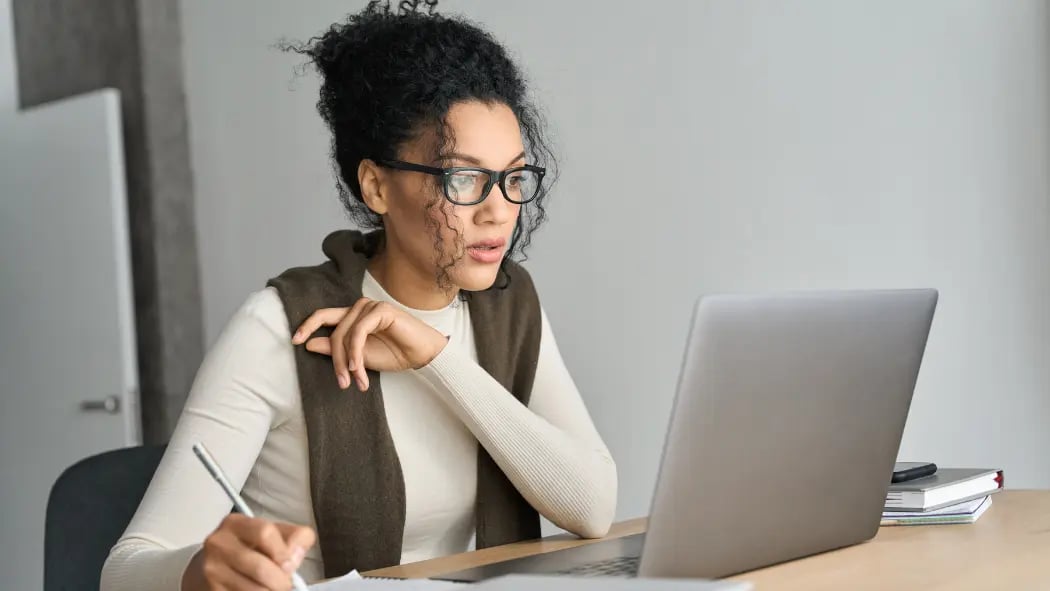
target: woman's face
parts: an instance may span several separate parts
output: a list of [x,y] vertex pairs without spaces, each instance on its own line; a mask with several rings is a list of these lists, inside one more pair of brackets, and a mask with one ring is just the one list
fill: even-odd
[[[476,205],[455,205],[445,198],[440,177],[414,172],[384,169],[380,173],[387,211],[383,214],[389,255],[402,258],[396,263],[412,265],[423,277],[439,278],[443,267],[453,287],[469,291],[485,290],[493,285],[516,224],[521,205],[506,201],[498,185],[494,185],[485,199]],[[433,166],[458,166],[477,167],[500,171],[525,164],[525,155],[518,119],[505,104],[468,101],[452,105],[447,116],[447,124],[453,133],[454,146],[441,163],[432,162],[432,139],[422,138],[404,146],[398,156],[402,161]],[[437,198],[437,203],[427,208]]]

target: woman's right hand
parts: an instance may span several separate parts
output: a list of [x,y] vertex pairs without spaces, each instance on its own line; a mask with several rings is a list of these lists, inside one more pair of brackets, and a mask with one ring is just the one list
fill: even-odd
[[314,545],[316,538],[314,531],[307,527],[274,522],[258,518],[250,518],[240,514],[230,514],[205,540],[202,548],[193,558],[187,567],[182,580],[182,591],[219,590],[242,591],[287,591],[292,589],[291,575],[300,565],[307,550]]

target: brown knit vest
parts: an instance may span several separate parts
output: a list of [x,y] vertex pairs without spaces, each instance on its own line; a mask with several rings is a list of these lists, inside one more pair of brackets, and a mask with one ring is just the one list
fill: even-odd
[[[326,577],[339,576],[355,568],[362,571],[399,564],[406,516],[404,482],[401,467],[386,420],[380,374],[369,370],[370,389],[362,393],[354,386],[344,391],[339,388],[329,357],[312,353],[300,346],[294,350],[307,430],[312,500]],[[530,277],[524,269],[509,261],[504,266],[509,282],[506,288],[467,293],[479,364],[523,404],[528,404],[538,358],[541,329],[540,306]],[[330,233],[321,246],[329,260],[317,266],[290,269],[268,283],[278,290],[293,332],[316,308],[348,307],[362,296],[361,287],[367,262],[382,241],[382,232],[366,234],[347,230]],[[479,445],[475,515],[477,548],[481,548],[539,537],[539,517],[483,448]]]

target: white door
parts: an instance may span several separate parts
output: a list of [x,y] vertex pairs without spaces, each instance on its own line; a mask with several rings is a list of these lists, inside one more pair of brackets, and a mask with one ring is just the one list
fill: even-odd
[[104,90],[19,112],[0,103],[0,578],[4,589],[42,589],[44,511],[51,486],[64,468],[89,455],[139,442],[137,380],[119,96],[115,90]]

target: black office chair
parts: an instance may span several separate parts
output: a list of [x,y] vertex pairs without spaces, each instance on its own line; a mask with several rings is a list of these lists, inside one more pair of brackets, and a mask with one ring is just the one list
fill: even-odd
[[167,446],[141,446],[110,451],[81,460],[64,471],[52,487],[46,511],[44,561],[44,591],[98,591],[101,570],[111,548],[123,533],[137,508]]

